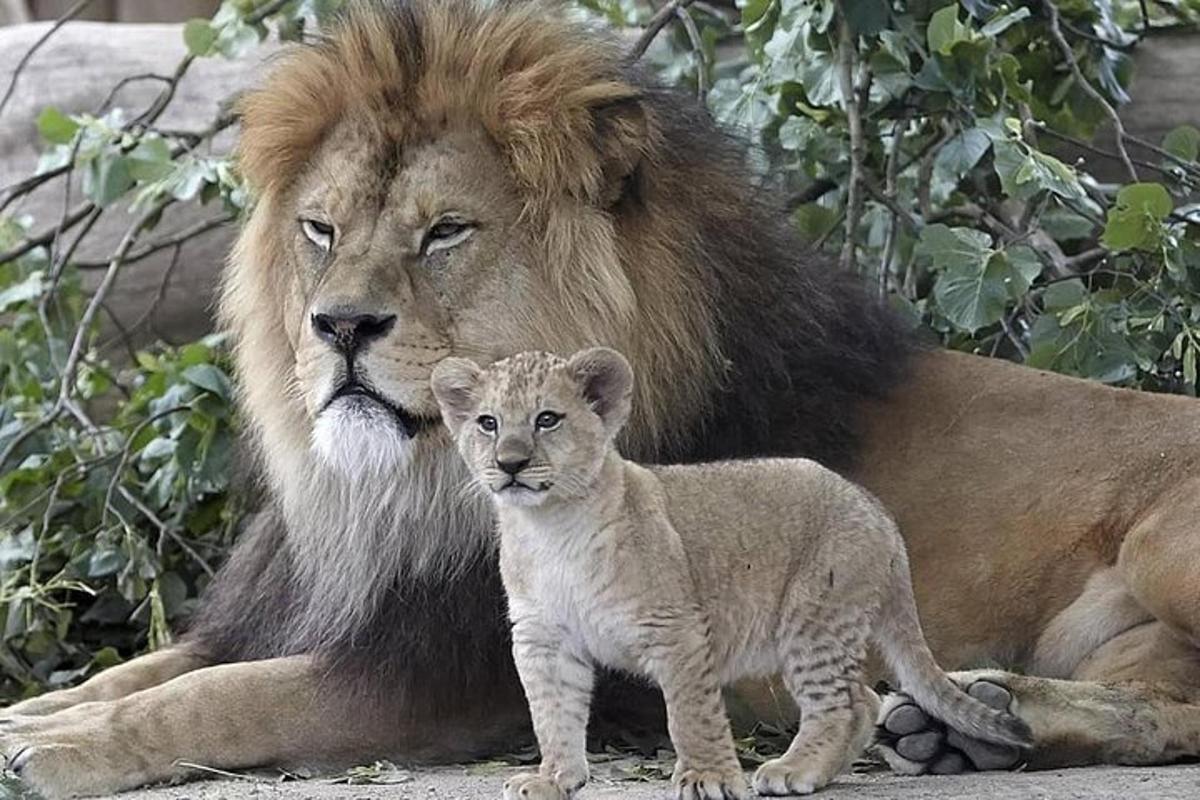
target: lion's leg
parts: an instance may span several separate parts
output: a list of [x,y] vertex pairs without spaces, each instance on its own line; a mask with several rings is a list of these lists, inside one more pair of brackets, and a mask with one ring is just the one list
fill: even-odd
[[117,699],[164,682],[205,665],[207,661],[188,645],[177,645],[132,660],[104,671],[79,686],[49,693],[20,702],[0,712],[0,727],[16,717],[47,715],[82,703]]
[[85,703],[48,716],[20,719],[0,732],[0,748],[11,770],[48,798],[105,794],[188,774],[187,763],[230,769],[276,763],[302,763],[336,756],[342,747],[364,746],[352,736],[354,729],[348,709],[336,709],[319,691],[312,658],[296,657],[212,666],[188,672],[165,683],[115,700]]
[[[1027,757],[1030,767],[1045,768],[1098,763],[1155,764],[1200,754],[1200,522],[1200,484],[1181,487],[1143,518],[1125,537],[1115,569],[1098,572],[1078,600],[1051,622],[1039,643],[1034,665],[1051,672],[1055,666],[1069,668],[1071,681],[984,671],[954,674],[962,686],[977,686],[998,705],[1010,705],[1034,730],[1036,746]],[[1021,761],[1017,753],[972,742],[930,720],[901,694],[887,700],[881,718],[879,751],[898,771],[952,771],[963,768],[1008,768]]]
[[334,767],[385,756],[399,760],[429,760],[471,756],[501,745],[529,723],[523,708],[494,702],[472,717],[453,713],[434,722],[404,714],[392,720],[373,703],[355,702],[321,682],[327,672],[314,657],[293,657],[210,666],[197,669],[162,684],[115,700],[85,703],[47,716],[25,717],[0,730],[0,751],[13,771],[49,799],[82,795],[100,795],[190,774],[189,764],[228,769],[276,765],[298,767]]

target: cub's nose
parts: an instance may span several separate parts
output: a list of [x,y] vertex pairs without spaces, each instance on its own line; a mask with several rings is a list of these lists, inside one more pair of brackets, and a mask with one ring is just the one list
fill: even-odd
[[515,476],[530,463],[528,457],[514,460],[497,460],[497,465],[502,471],[511,476]]
[[382,337],[390,331],[396,320],[396,314],[381,315],[365,313],[343,312],[314,313],[311,318],[313,329],[318,337],[346,355],[351,355],[369,343]]

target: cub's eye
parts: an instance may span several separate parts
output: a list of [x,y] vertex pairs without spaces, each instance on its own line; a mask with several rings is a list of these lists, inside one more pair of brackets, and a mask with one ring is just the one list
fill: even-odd
[[482,415],[478,417],[477,422],[479,428],[482,432],[490,434],[495,432],[499,426],[494,416],[486,415]]
[[334,225],[318,220],[306,218],[300,220],[303,233],[309,241],[325,252],[331,252],[333,244],[335,231]]
[[457,245],[466,240],[474,231],[474,226],[466,221],[451,217],[441,219],[429,228],[426,232],[422,246],[422,251],[426,256],[435,251],[448,249]]
[[560,423],[563,417],[562,415],[555,412],[547,411],[543,411],[536,416],[535,423],[536,429],[543,430],[551,430],[557,427]]

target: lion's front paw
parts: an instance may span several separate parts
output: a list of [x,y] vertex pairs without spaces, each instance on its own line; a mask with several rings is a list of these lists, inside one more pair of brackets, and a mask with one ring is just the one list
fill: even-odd
[[676,790],[676,797],[680,800],[742,800],[748,796],[749,788],[744,774],[739,768],[721,769],[700,769],[687,768],[677,771],[673,779]]
[[[885,698],[879,715],[875,741],[871,749],[899,774],[952,774],[968,771],[1004,770],[1016,768],[1022,761],[1023,752],[1017,747],[993,744],[969,737],[933,718],[925,712],[904,692],[896,692]],[[971,695],[991,707],[1012,712],[1015,702],[1012,694],[995,676],[963,673],[952,678]]]
[[789,762],[781,757],[762,764],[756,772],[754,778],[754,788],[760,796],[808,795],[821,788],[829,782],[831,776],[820,774],[817,770]]
[[535,773],[521,773],[507,780],[504,785],[503,796],[504,800],[564,800],[569,797],[569,793],[565,791],[551,778]]
[[148,758],[132,749],[127,738],[112,726],[110,703],[86,703],[48,716],[17,718],[0,727],[0,751],[5,767],[15,776],[47,800],[73,797],[107,795],[137,786],[148,781],[169,777],[176,771],[147,772]]

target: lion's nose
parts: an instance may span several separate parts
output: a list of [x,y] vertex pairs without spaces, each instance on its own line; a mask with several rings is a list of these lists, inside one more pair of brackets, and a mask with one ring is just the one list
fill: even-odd
[[345,354],[350,355],[369,343],[384,336],[395,324],[396,318],[395,314],[381,315],[362,313],[313,313],[311,320],[313,328],[317,336]]
[[529,464],[530,458],[518,458],[511,460],[497,460],[497,465],[502,471],[511,476],[515,476]]

